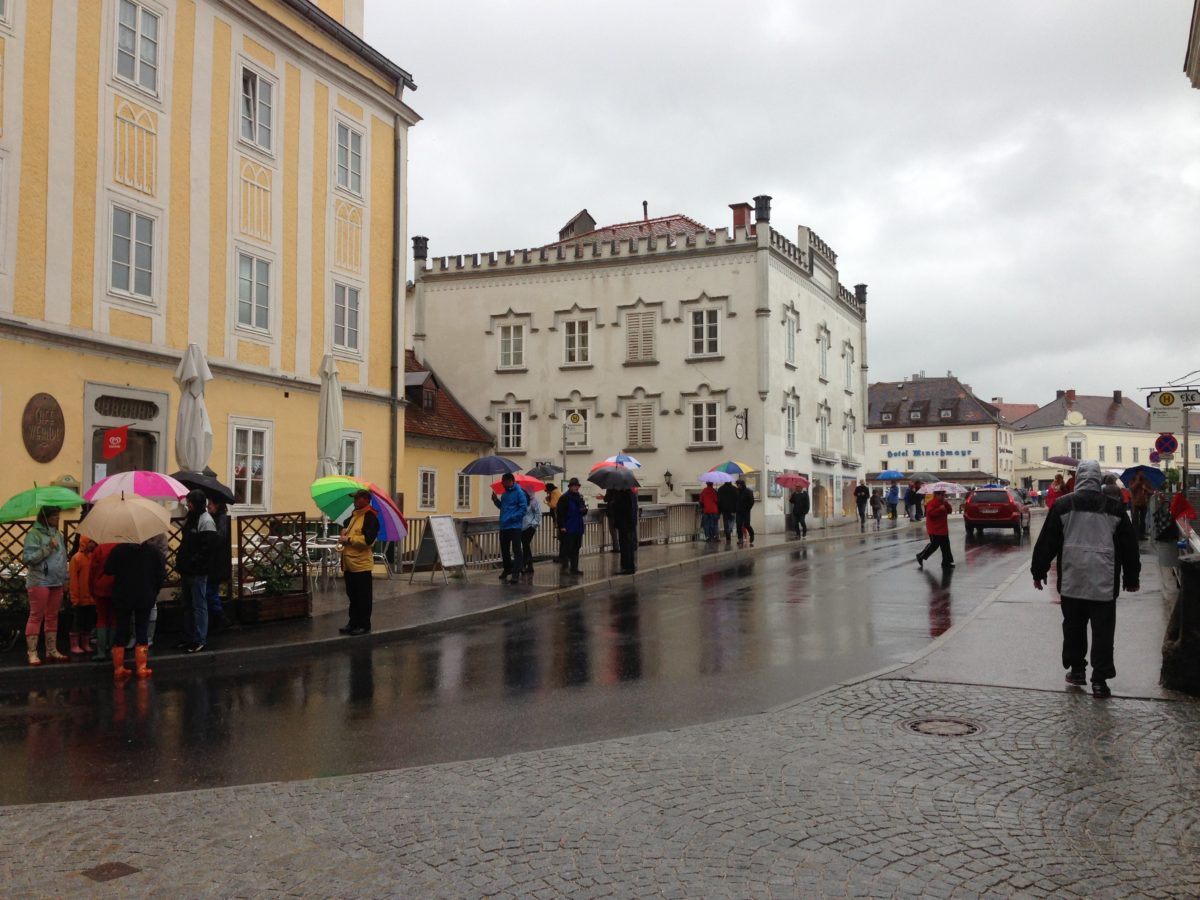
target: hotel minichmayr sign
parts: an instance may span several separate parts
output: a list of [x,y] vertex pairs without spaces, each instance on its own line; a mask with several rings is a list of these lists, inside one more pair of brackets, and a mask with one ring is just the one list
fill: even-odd
[[974,450],[959,450],[949,449],[929,450],[913,449],[911,450],[891,450],[887,451],[887,458],[928,457],[969,457],[974,455]]

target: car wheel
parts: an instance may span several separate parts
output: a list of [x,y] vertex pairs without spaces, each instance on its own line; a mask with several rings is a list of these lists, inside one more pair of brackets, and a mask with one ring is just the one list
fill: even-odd
[[1019,523],[1013,527],[1014,534],[1019,542],[1021,538],[1022,528]]

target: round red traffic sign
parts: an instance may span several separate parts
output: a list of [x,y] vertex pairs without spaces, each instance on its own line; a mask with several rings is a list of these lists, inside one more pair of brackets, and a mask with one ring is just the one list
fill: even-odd
[[1173,434],[1167,433],[1162,433],[1155,441],[1155,449],[1160,453],[1174,454],[1178,448],[1178,441]]
[[1149,461],[1152,463],[1156,463],[1160,462],[1160,454],[1156,451],[1151,451],[1149,454]]

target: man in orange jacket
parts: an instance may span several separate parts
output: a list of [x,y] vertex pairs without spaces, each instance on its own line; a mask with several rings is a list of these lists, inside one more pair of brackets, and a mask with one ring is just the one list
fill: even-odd
[[919,568],[923,568],[923,561],[932,556],[935,550],[940,548],[942,555],[942,568],[954,568],[954,562],[948,532],[948,516],[952,508],[947,501],[945,491],[935,491],[933,498],[926,506],[925,510],[929,542],[925,548],[915,556]]

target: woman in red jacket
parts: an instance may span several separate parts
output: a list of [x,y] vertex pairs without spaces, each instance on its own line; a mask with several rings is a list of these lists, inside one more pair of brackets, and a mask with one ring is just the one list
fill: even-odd
[[923,561],[932,556],[936,549],[942,549],[942,568],[951,568],[955,566],[949,540],[947,518],[952,508],[946,500],[946,491],[935,491],[933,499],[928,503],[925,509],[929,542],[923,550],[915,556],[919,568],[923,568]]

